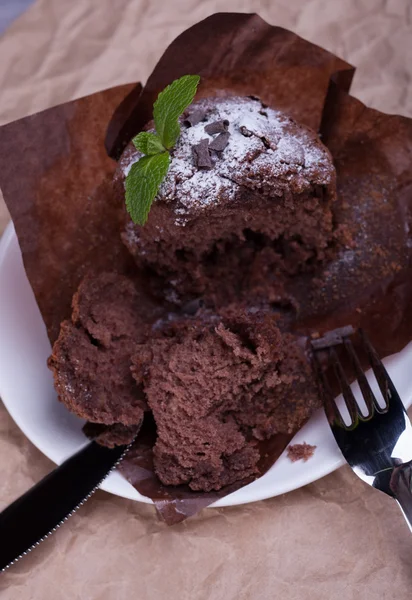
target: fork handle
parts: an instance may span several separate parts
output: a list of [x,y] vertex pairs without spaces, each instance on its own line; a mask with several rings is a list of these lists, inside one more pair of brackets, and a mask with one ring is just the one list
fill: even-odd
[[394,468],[391,476],[390,487],[393,494],[399,505],[412,533],[412,461],[409,461]]

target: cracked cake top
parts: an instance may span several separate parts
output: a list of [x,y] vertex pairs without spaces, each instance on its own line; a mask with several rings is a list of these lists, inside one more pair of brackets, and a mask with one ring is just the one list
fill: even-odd
[[[171,152],[171,162],[169,170],[156,198],[175,205],[176,225],[183,225],[211,205],[236,199],[244,188],[260,192],[265,196],[281,196],[288,190],[296,194],[303,193],[314,185],[328,185],[334,181],[335,173],[330,154],[320,141],[315,132],[297,123],[283,113],[267,107],[256,97],[228,97],[224,98],[207,98],[193,104],[181,118],[181,136]],[[133,163],[140,159],[142,154],[130,145],[123,154],[120,165],[124,175],[128,173]]]

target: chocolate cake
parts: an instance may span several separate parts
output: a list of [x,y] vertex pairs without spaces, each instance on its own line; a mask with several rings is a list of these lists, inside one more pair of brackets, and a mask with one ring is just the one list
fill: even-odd
[[[173,150],[170,169],[153,205],[146,226],[139,227],[126,218],[122,238],[136,262],[142,279],[139,288],[133,281],[112,273],[86,277],[74,298],[72,320],[64,322],[49,362],[60,399],[75,413],[89,420],[85,433],[107,446],[129,443],[138,432],[145,411],[151,410],[158,431],[154,451],[154,466],[159,479],[166,485],[187,484],[193,490],[212,491],[256,476],[261,455],[258,445],[278,433],[290,434],[297,430],[320,404],[303,337],[287,332],[287,310],[281,314],[269,304],[285,298],[284,279],[311,272],[333,253],[337,238],[332,211],[336,195],[334,167],[329,153],[314,132],[254,98],[207,98],[191,106],[181,119],[182,134]],[[115,177],[115,192],[124,204],[124,177],[140,154],[130,145],[122,156]],[[157,304],[148,294],[148,287],[162,296]],[[266,302],[256,302],[256,289]]]
[[74,296],[72,321],[64,322],[49,361],[60,400],[74,413],[90,421],[85,428],[85,435],[108,447],[128,444],[134,439],[141,425],[145,411],[152,411],[157,429],[157,440],[154,450],[155,471],[165,485],[188,484],[192,490],[218,490],[237,481],[245,481],[257,475],[260,456],[258,443],[278,433],[290,433],[298,429],[320,404],[308,359],[305,339],[282,330],[282,318],[279,314],[241,305],[229,305],[218,314],[194,305],[186,308],[186,313],[159,312],[159,307],[137,290],[135,282],[115,274],[105,273],[95,277],[87,276]]
[[279,432],[291,432],[299,428],[319,405],[317,390],[307,358],[304,341],[289,333],[282,333],[278,326],[278,317],[274,314],[247,312],[241,307],[231,307],[222,315],[200,313],[195,317],[173,320],[156,329],[146,343],[138,347],[133,359],[133,374],[138,384],[143,386],[144,393],[157,425],[157,439],[154,449],[154,462],[156,473],[165,485],[187,484],[194,490],[217,490],[238,480],[245,480],[257,474],[257,466],[260,456],[256,443]]
[[[207,98],[191,106],[181,118],[181,136],[171,152],[171,165],[144,227],[134,225],[126,215],[122,236],[138,267],[140,286],[125,277],[110,273],[85,278],[74,298],[72,320],[64,322],[50,361],[60,399],[74,412],[90,421],[84,432],[102,444],[110,446],[129,443],[138,432],[145,411],[151,410],[158,431],[153,456],[155,471],[164,485],[186,484],[193,490],[212,491],[257,476],[261,453],[258,445],[278,434],[290,434],[297,430],[320,404],[307,353],[305,337],[287,331],[291,321],[285,280],[304,274],[308,276],[335,253],[339,234],[334,225],[333,208],[336,197],[335,169],[330,155],[315,133],[253,97]],[[122,156],[114,180],[116,196],[124,203],[124,179],[132,165],[142,155],[130,144]],[[158,303],[150,296],[149,289],[158,293]],[[287,307],[279,313],[279,304]]]
[[[73,309],[72,320],[63,322],[59,337],[53,348],[53,353],[49,360],[49,366],[53,371],[56,389],[60,400],[75,414],[90,421],[106,425],[119,424],[138,427],[142,420],[144,411],[147,407],[142,391],[136,385],[130,373],[130,357],[134,352],[137,344],[144,339],[146,329],[159,313],[159,308],[148,297],[138,290],[136,284],[128,278],[112,273],[104,273],[96,277],[89,276],[84,279],[73,299]],[[131,432],[122,430],[115,435],[127,433],[130,439]],[[111,441],[107,430],[103,439]]]
[[[147,224],[143,227],[134,224],[126,217],[122,238],[139,266],[159,275],[167,282],[167,295],[170,300],[177,302],[201,295],[215,303],[237,300],[241,295],[250,300],[251,288],[260,288],[261,296],[277,298],[282,288],[282,276],[313,270],[313,266],[324,260],[336,240],[333,222],[332,207],[336,194],[335,171],[330,153],[312,130],[299,124],[284,114],[266,106],[255,97],[206,98],[192,105],[181,118],[181,136],[171,152],[171,167],[152,207]],[[131,143],[120,160],[115,179],[118,201],[124,204],[124,180],[132,164],[142,156]]]

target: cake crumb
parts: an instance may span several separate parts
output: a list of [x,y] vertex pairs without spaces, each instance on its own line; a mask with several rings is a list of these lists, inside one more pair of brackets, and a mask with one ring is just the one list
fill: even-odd
[[302,444],[297,444],[289,445],[287,449],[287,455],[289,459],[293,462],[295,462],[302,459],[306,463],[314,454],[316,447],[315,445],[310,445],[305,442],[301,443]]

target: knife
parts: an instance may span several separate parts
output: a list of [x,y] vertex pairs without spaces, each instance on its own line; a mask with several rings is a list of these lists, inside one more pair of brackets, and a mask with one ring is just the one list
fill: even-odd
[[92,495],[107,476],[121,461],[132,444],[110,448],[91,442],[60,465],[0,513],[0,572],[5,570],[39,544],[59,527]]

